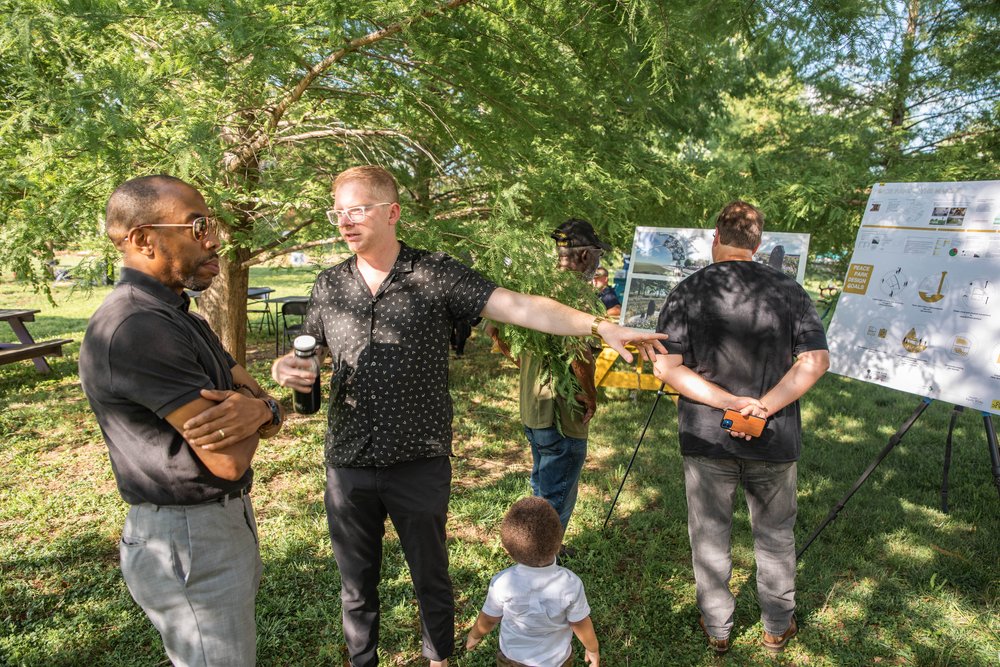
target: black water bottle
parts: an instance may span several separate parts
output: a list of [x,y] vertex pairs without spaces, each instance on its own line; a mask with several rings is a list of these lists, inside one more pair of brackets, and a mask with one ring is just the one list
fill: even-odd
[[320,362],[316,355],[317,340],[312,336],[306,334],[295,338],[293,342],[294,355],[301,359],[309,360],[313,365],[316,377],[311,391],[306,392],[294,391],[293,402],[295,412],[301,414],[313,414],[319,410],[321,399],[320,368]]

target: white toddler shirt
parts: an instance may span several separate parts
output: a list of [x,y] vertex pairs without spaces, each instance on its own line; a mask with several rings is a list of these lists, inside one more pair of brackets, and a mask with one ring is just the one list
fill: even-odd
[[521,564],[505,569],[492,578],[482,611],[489,616],[501,617],[499,644],[501,652],[512,660],[536,667],[560,667],[571,654],[572,630],[569,623],[579,622],[591,614],[581,579],[571,571],[554,563],[544,567],[532,567]]

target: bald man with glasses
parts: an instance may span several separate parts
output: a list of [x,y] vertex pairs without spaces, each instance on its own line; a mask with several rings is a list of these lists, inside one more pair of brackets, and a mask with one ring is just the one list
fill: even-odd
[[190,301],[184,291],[208,289],[219,270],[219,242],[205,200],[192,186],[170,176],[151,176],[126,181],[110,197],[106,212],[106,232],[124,256],[120,281],[91,318],[80,351],[79,369],[82,387],[101,427],[120,494],[130,506],[119,547],[122,572],[130,592],[158,630],[173,665],[247,667],[256,661],[255,598],[262,570],[250,491],[253,475],[250,465],[260,439],[276,434],[283,418],[277,402],[228,354],[203,318],[188,311]]

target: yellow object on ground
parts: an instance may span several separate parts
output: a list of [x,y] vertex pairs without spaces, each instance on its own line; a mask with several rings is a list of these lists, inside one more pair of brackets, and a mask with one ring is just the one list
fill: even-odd
[[[655,391],[660,388],[661,382],[653,375],[651,362],[644,361],[640,358],[636,349],[630,346],[628,350],[634,354],[634,361],[630,364],[620,359],[619,353],[604,343],[601,353],[596,359],[595,386],[612,387],[630,389],[639,389]],[[616,363],[619,368],[628,366],[629,370],[612,370]],[[674,391],[669,386],[665,386],[664,390],[669,393]],[[676,403],[676,396],[671,397]]]

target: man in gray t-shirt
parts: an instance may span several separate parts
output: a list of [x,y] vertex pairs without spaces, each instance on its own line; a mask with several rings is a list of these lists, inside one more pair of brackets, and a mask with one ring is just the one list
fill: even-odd
[[115,190],[107,204],[106,233],[124,255],[121,280],[91,318],[80,350],[80,381],[101,428],[120,493],[130,508],[120,543],[121,569],[130,592],[160,633],[170,660],[175,664],[244,667],[255,663],[256,645],[254,602],[261,571],[253,509],[248,495],[252,479],[251,461],[260,437],[270,437],[280,428],[281,412],[277,404],[228,353],[203,319],[189,311],[185,288],[205,290],[218,272],[218,240],[204,199],[194,188],[173,177],[151,176],[128,181]]
[[[801,422],[797,400],[824,374],[830,363],[823,326],[807,293],[795,281],[778,270],[753,261],[763,230],[763,215],[751,205],[737,201],[726,206],[717,219],[712,251],[713,263],[685,279],[669,295],[659,315],[657,331],[668,334],[667,355],[658,355],[654,368],[656,376],[679,392],[678,428],[685,475],[689,529],[701,626],[717,654],[727,652],[735,602],[728,586],[731,574],[730,533],[736,486],[743,485],[753,527],[759,596],[766,648],[780,651],[797,630],[794,614],[795,547],[793,530],[796,516],[796,464],[801,446]],[[767,420],[759,438],[722,428],[725,408]]]

